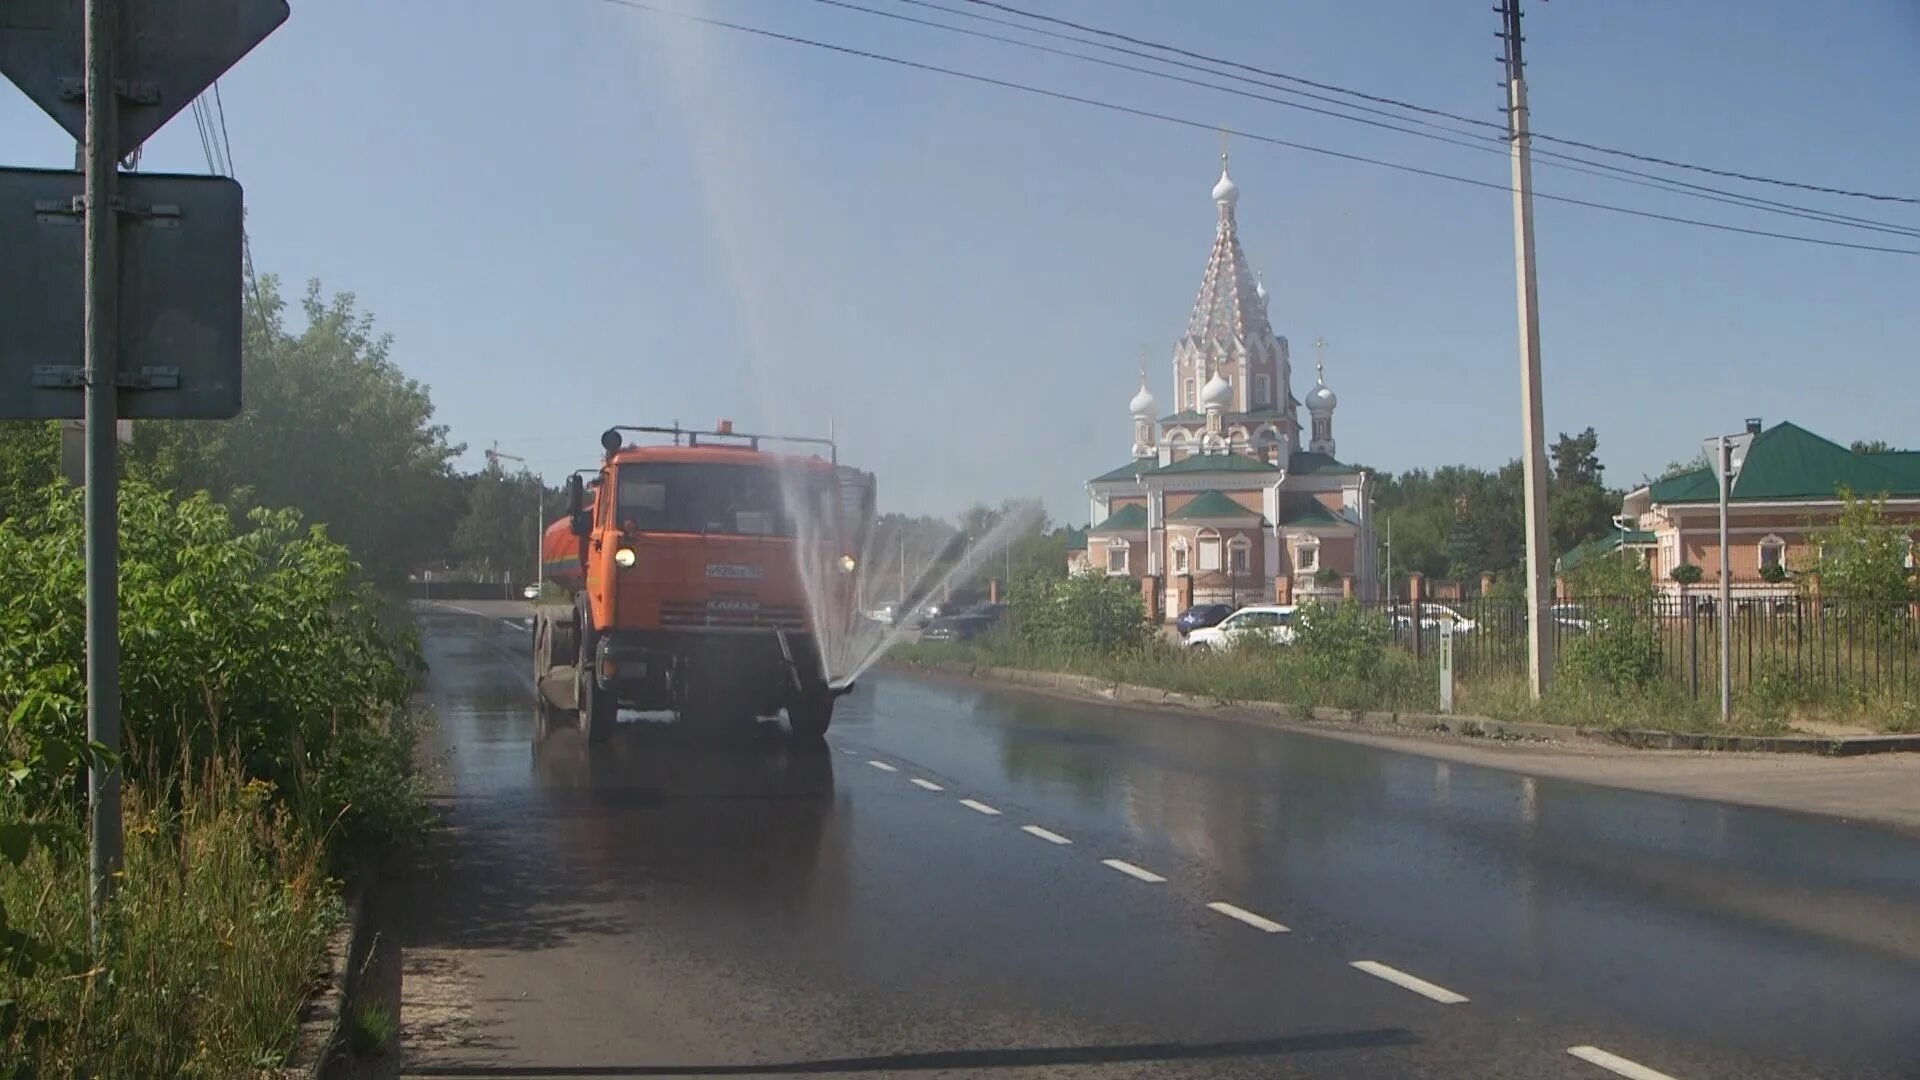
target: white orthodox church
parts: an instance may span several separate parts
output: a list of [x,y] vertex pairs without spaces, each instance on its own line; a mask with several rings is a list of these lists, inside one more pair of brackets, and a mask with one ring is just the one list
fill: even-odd
[[1219,212],[1212,250],[1184,336],[1172,351],[1173,412],[1160,418],[1144,373],[1130,405],[1133,421],[1132,461],[1091,480],[1087,564],[1092,571],[1135,578],[1152,608],[1170,620],[1192,603],[1290,602],[1316,596],[1373,598],[1378,585],[1366,473],[1337,461],[1333,422],[1337,398],[1325,381],[1324,356],[1317,357],[1315,386],[1305,395],[1306,429],[1301,428],[1302,403],[1292,395],[1289,344],[1269,322],[1269,295],[1248,266],[1238,234],[1236,208],[1240,190],[1228,174],[1223,153],[1221,175],[1211,194]]

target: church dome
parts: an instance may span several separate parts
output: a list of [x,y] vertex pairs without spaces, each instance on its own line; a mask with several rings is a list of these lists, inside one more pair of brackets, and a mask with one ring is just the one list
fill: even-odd
[[1305,403],[1311,412],[1315,413],[1328,412],[1332,411],[1337,404],[1337,396],[1322,382],[1318,383],[1314,389],[1308,393]]
[[1201,390],[1201,404],[1206,407],[1216,407],[1224,408],[1231,402],[1231,385],[1223,375],[1217,371]]
[[1142,385],[1131,401],[1129,406],[1131,414],[1137,417],[1150,417],[1155,413],[1156,401],[1143,381]]
[[1238,201],[1238,186],[1231,180],[1223,164],[1223,169],[1218,181],[1212,190],[1212,198],[1217,204],[1231,205]]

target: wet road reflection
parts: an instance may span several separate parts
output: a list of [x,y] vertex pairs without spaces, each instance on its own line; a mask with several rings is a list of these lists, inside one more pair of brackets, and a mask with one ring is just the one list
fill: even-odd
[[[1075,1076],[1591,1076],[1565,1049],[1589,1042],[1654,1063],[1676,1077],[1907,1076],[1920,1060],[1920,842],[1828,821],[1522,776],[1220,720],[1081,704],[878,672],[842,703],[827,750],[799,748],[774,724],[735,744],[628,715],[608,744],[590,750],[573,728],[538,729],[521,630],[484,619],[426,619],[443,819],[408,886],[406,939],[418,994],[407,1061],[419,1075],[721,1074],[1066,1071]],[[1462,992],[1470,1002],[1445,1008],[1348,967],[1372,958]],[[1266,935],[1207,908],[1221,901],[1292,928]],[[1167,880],[1134,879],[1101,864],[1117,858]],[[1021,830],[1030,824],[1072,841],[1064,846]]]

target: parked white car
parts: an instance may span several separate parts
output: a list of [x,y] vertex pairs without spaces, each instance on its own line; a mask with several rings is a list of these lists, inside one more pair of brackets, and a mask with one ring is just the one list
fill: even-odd
[[1298,608],[1292,605],[1254,605],[1238,610],[1216,626],[1192,630],[1185,640],[1186,647],[1224,651],[1249,638],[1263,638],[1276,644],[1291,644],[1294,638],[1294,625]]
[[[1476,629],[1476,622],[1444,604],[1424,601],[1420,605],[1422,633],[1438,633],[1443,624],[1450,624],[1454,634],[1464,634]],[[1409,605],[1398,605],[1394,610],[1393,616],[1396,627],[1403,631],[1410,629],[1412,621]]]

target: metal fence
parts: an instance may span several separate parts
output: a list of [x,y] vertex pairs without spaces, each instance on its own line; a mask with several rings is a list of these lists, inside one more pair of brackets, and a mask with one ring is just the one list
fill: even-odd
[[[1903,602],[1871,604],[1800,596],[1743,598],[1733,598],[1727,627],[1733,688],[1739,693],[1769,682],[1855,693],[1920,693],[1920,605]],[[1599,635],[1635,633],[1657,659],[1657,674],[1680,683],[1695,695],[1717,695],[1721,621],[1712,597],[1694,595],[1645,598],[1586,598],[1552,604],[1549,628],[1556,655],[1563,658]],[[1443,624],[1454,625],[1454,666],[1458,676],[1524,675],[1527,668],[1527,606],[1523,598],[1481,597],[1440,601],[1398,601],[1368,605],[1388,620],[1394,642],[1420,655],[1436,652]]]

